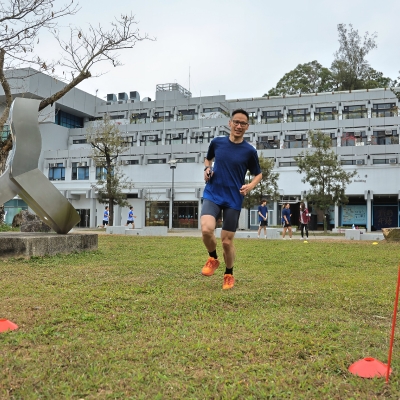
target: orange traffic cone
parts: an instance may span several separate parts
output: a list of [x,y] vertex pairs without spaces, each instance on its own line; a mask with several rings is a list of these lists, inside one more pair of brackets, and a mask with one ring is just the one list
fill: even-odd
[[0,319],[0,332],[5,332],[5,331],[18,329],[18,326],[14,323],[6,319]]
[[[367,357],[354,363],[349,367],[349,371],[353,374],[363,378],[367,378],[382,377],[386,376],[388,366],[380,361],[371,357]],[[390,368],[389,375],[392,371]]]

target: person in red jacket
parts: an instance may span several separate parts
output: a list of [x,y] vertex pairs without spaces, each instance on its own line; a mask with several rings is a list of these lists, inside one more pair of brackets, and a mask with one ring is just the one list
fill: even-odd
[[300,205],[300,215],[299,220],[301,228],[301,237],[304,238],[304,230],[305,228],[306,236],[308,239],[308,235],[309,231],[308,228],[308,224],[310,220],[310,215],[308,210],[306,207],[304,202],[301,202]]

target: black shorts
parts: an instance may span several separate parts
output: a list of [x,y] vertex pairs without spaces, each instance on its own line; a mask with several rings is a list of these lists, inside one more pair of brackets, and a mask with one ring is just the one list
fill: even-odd
[[127,220],[127,225],[132,224],[134,224],[134,221]]
[[288,223],[285,222],[283,226],[285,228],[291,227],[292,226],[290,222]]
[[216,221],[222,217],[223,217],[222,229],[231,232],[236,232],[240,215],[240,211],[230,208],[218,205],[209,200],[204,199],[202,209],[201,216],[206,215],[210,215],[214,217]]
[[266,220],[261,220],[263,221],[259,221],[259,226],[261,227],[265,226],[266,228],[268,225],[268,221]]
[[109,224],[109,221],[103,220],[103,226],[105,226]]

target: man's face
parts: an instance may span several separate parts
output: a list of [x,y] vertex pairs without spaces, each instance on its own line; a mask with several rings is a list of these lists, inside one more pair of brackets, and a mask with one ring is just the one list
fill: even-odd
[[231,129],[230,135],[232,136],[236,139],[238,139],[242,138],[244,134],[247,130],[249,126],[248,124],[248,120],[245,114],[238,113],[233,116],[229,122],[230,129]]

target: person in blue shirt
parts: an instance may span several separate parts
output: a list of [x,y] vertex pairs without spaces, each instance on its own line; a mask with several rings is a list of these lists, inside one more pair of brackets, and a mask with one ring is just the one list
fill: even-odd
[[258,207],[259,226],[258,231],[258,238],[260,238],[260,233],[262,229],[263,226],[264,228],[264,234],[265,240],[267,237],[266,228],[268,224],[268,209],[266,205],[267,203],[265,199],[262,199],[261,203]]
[[103,228],[107,226],[109,223],[109,208],[110,207],[106,206],[103,214],[103,223],[101,227]]
[[128,226],[130,224],[132,225],[132,229],[136,228],[135,227],[134,222],[134,218],[135,216],[133,214],[133,208],[131,205],[128,213],[127,222],[125,226]]
[[[229,122],[230,136],[220,136],[213,139],[210,144],[204,163],[204,179],[206,184],[203,196],[203,203],[201,215],[201,221],[202,239],[209,255],[208,259],[201,272],[206,276],[212,276],[220,264],[217,254],[217,243],[215,235],[216,222],[222,217],[221,241],[226,269],[224,274],[223,289],[230,289],[234,286],[235,280],[233,274],[233,269],[235,257],[235,249],[233,244],[244,197],[263,179],[256,149],[243,138],[249,126],[249,114],[243,109],[234,110]],[[246,184],[244,179],[248,170],[253,177],[250,183]]]
[[288,229],[289,233],[289,238],[292,239],[292,233],[291,220],[290,205],[289,203],[286,203],[282,212],[282,219],[284,224],[283,226],[282,239],[285,239],[286,232]]

